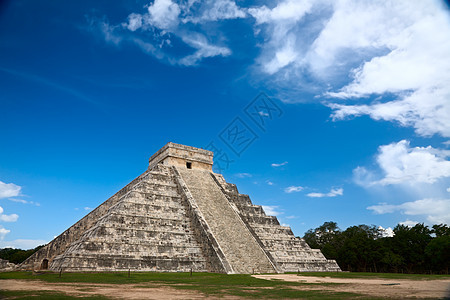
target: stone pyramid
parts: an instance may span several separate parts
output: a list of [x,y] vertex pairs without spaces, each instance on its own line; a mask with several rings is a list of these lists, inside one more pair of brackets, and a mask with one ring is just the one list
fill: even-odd
[[21,264],[20,269],[46,269],[69,272],[106,271],[123,271],[200,272],[237,273],[272,273],[304,271],[341,271],[335,260],[327,260],[319,250],[311,249],[304,240],[295,237],[289,227],[281,226],[276,217],[266,215],[261,206],[253,205],[248,195],[240,194],[234,184],[227,183],[221,174],[212,173],[213,153],[202,149],[172,143],[168,143],[150,158],[149,168],[126,186]]

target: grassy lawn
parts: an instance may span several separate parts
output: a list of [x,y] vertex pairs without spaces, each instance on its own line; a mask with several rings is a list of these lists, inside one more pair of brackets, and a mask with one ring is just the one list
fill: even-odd
[[[321,287],[331,286],[328,284],[312,284],[288,282],[276,280],[266,280],[254,278],[249,275],[231,275],[207,273],[193,273],[191,277],[189,273],[152,273],[148,272],[138,273],[132,273],[129,278],[127,272],[103,273],[63,273],[61,279],[57,273],[45,273],[37,275],[30,272],[8,272],[4,273],[0,273],[0,287],[2,279],[40,280],[51,283],[90,283],[113,284],[135,284],[140,287],[151,289],[151,286],[145,285],[150,283],[158,286],[163,285],[178,289],[198,291],[213,296],[233,295],[242,297],[255,298],[275,298],[332,299],[349,299],[353,298],[364,299],[374,299],[351,293],[335,292],[324,290],[320,290]],[[0,296],[8,296],[8,293],[17,293],[18,298],[13,299],[26,299],[27,296],[35,295],[39,296],[44,292],[10,292],[0,291]],[[47,295],[42,295],[42,299],[60,299],[61,294]],[[299,287],[313,287],[319,287],[318,290],[300,290]],[[20,293],[24,293],[22,298]]]
[[[70,296],[64,293],[53,292],[49,291],[4,291],[0,290],[0,299],[24,299],[41,300],[39,299],[46,300],[73,299],[81,299],[78,297]],[[106,300],[107,298],[100,296],[86,296],[82,299],[91,300]]]
[[[427,280],[446,279],[450,279],[450,275],[438,275],[416,274],[411,274],[389,273],[381,273],[347,272],[302,272],[298,275],[305,276],[323,277],[342,278],[362,278],[373,279],[377,278],[382,279],[397,279],[420,280]],[[296,272],[291,274],[297,274]]]

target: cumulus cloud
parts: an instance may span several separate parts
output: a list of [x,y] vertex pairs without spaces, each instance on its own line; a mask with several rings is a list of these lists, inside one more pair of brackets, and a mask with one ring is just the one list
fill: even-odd
[[286,188],[283,190],[287,193],[299,192],[303,190],[305,188],[301,186],[290,186]]
[[280,167],[285,165],[289,163],[286,161],[282,163],[272,163],[271,166],[274,167]]
[[306,13],[310,12],[312,7],[313,1],[302,1],[288,0],[286,1],[282,1],[279,3],[274,8],[270,9],[264,5],[260,7],[251,8],[247,11],[256,19],[257,24],[270,23],[287,22],[292,24],[300,20],[304,17]]
[[278,216],[282,214],[284,213],[277,210],[280,208],[277,206],[265,206],[263,205],[262,207],[266,214],[272,216]]
[[331,189],[330,192],[326,193],[318,193],[312,192],[314,193],[308,193],[307,196],[310,197],[316,198],[327,197],[331,197],[342,196],[343,194],[343,188],[339,188],[335,189]]
[[[341,120],[350,117],[367,115],[376,120],[383,120],[414,128],[419,135],[426,136],[436,135],[450,137],[450,100],[450,20],[448,11],[443,1],[393,0],[378,2],[352,0],[312,1],[281,0],[273,7],[262,5],[247,8],[238,6],[234,0],[201,0],[189,1],[155,0],[145,7],[143,11],[132,12],[121,25],[102,24],[102,32],[106,40],[117,45],[124,42],[133,43],[147,53],[170,64],[193,66],[210,57],[224,57],[232,55],[225,32],[221,32],[221,26],[212,26],[211,22],[246,18],[254,20],[252,24],[259,56],[254,59],[256,66],[254,75],[263,79],[266,88],[279,91],[279,97],[286,102],[306,101],[298,96],[306,91],[315,95],[333,110],[332,120]],[[175,56],[170,50],[174,41],[183,43],[189,51]]]
[[437,149],[430,146],[426,147],[411,147],[410,142],[406,140],[385,145],[379,147],[376,159],[377,163],[383,174],[383,178],[375,181],[374,174],[363,167],[359,167],[354,170],[355,179],[357,183],[368,186],[377,184],[382,185],[386,185],[406,183],[414,184],[415,183],[426,183],[431,184],[442,178],[450,177],[450,162],[448,158],[450,155],[450,150]]
[[[3,241],[4,237],[11,231],[7,229],[6,229],[2,226],[0,224],[0,242]],[[0,247],[1,248],[2,248],[4,247]]]
[[391,227],[385,228],[384,228],[381,226],[379,226],[378,229],[380,230],[382,237],[393,237],[394,235],[393,229]]
[[16,222],[19,216],[16,214],[11,214],[9,215],[3,214],[4,210],[0,205],[0,221],[7,222]]
[[[325,46],[319,46],[319,51],[327,56],[338,54],[336,50],[350,47],[356,49],[373,49],[376,53],[351,70],[349,74],[353,77],[353,81],[336,92],[327,93],[330,97],[345,98],[363,98],[373,95],[395,95],[394,100],[383,102],[376,101],[363,105],[334,104],[329,106],[335,110],[333,119],[342,119],[348,116],[368,115],[375,120],[394,121],[401,125],[414,127],[417,133],[424,136],[439,135],[450,137],[450,123],[448,119],[450,112],[450,89],[448,85],[450,78],[450,23],[447,10],[438,2],[427,3],[420,1],[400,1],[388,1],[381,3],[356,4],[348,5],[343,1],[338,6],[333,17],[317,40],[318,44],[322,40]],[[329,47],[330,39],[333,36],[345,38]],[[334,57],[331,62],[335,62]]]
[[[450,112],[450,88],[447,84],[450,80],[450,20],[447,8],[439,1],[428,2],[403,0],[387,1],[381,2],[337,0],[332,2],[320,1],[298,1],[286,0],[280,2],[273,9],[263,6],[248,9],[249,14],[255,18],[257,28],[256,32],[264,36],[266,42],[261,45],[262,50],[258,61],[262,72],[268,74],[277,87],[285,84],[330,97],[326,102],[334,111],[333,120],[339,120],[351,116],[369,115],[372,119],[396,122],[402,126],[410,126],[415,128],[417,133],[424,136],[439,134],[443,136],[450,136],[450,123],[448,119]],[[288,102],[296,101],[297,89],[291,88],[292,93],[283,99]],[[335,99],[358,99],[362,104],[349,104]],[[381,96],[381,100],[369,100],[370,96]]]
[[242,9],[236,5],[235,1],[225,0],[208,0],[206,1],[198,1],[192,4],[187,11],[187,16],[182,19],[182,23],[186,23],[190,22],[194,24],[227,19],[235,19],[242,18],[246,17],[246,12]]
[[444,223],[446,224],[450,224],[450,199],[433,199],[425,199],[409,202],[405,202],[401,204],[397,205],[392,205],[385,203],[380,203],[380,204],[367,207],[367,209],[372,211],[377,214],[384,214],[388,213],[401,212],[402,214],[414,216],[424,216],[429,223],[436,224]]
[[170,0],[155,0],[154,3],[148,6],[148,15],[145,15],[148,23],[155,26],[161,29],[170,29],[177,26],[179,22],[178,17],[180,13],[180,9],[178,5]]
[[419,223],[419,222],[414,221],[410,220],[406,220],[406,221],[401,222],[398,224],[410,227],[414,227],[415,225]]
[[21,187],[12,183],[5,183],[1,181],[0,182],[0,199],[5,198],[11,197],[15,197],[20,195]]

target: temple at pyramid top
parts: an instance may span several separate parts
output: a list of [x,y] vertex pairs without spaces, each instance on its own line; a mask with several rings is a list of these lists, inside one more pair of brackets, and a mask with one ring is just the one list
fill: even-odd
[[169,142],[162,148],[149,158],[149,170],[159,163],[165,165],[169,165],[187,168],[188,169],[200,169],[212,171],[213,159],[213,152],[206,150],[189,146]]

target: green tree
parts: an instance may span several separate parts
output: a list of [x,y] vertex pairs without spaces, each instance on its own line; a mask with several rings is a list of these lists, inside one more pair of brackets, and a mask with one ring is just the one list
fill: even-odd
[[331,222],[326,222],[322,225],[317,228],[308,230],[303,237],[310,247],[316,249],[322,249],[326,245],[332,243],[336,235],[340,234],[340,230],[336,222],[329,221]]
[[44,246],[42,245],[32,249],[26,250],[10,248],[6,248],[0,249],[0,258],[3,259],[7,260],[12,263],[19,264],[21,263],[30,256],[38,250]]
[[430,229],[421,222],[413,227],[410,227],[399,224],[393,230],[395,234],[392,240],[392,251],[396,254],[401,256],[404,260],[404,266],[408,272],[424,272],[427,268],[425,261],[425,248],[432,239],[431,233],[432,233]]
[[437,237],[446,236],[450,236],[450,227],[449,227],[445,224],[441,224],[437,225],[437,224],[432,226],[432,234],[433,232],[436,236]]
[[349,271],[369,271],[367,270],[377,271],[377,261],[381,259],[381,254],[378,247],[376,239],[382,236],[376,226],[358,225],[360,226],[352,226],[346,229],[340,236],[340,239],[343,245],[338,249],[337,258],[338,264]]
[[447,274],[450,266],[450,235],[442,235],[431,240],[428,244],[425,249],[425,254],[433,270]]

